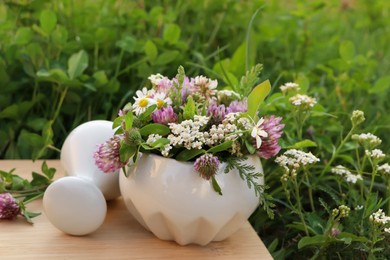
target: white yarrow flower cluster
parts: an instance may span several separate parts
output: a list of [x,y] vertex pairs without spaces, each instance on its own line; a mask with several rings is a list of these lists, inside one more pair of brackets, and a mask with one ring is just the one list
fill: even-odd
[[383,141],[378,137],[376,136],[371,133],[363,133],[361,134],[355,134],[352,136],[352,140],[354,140],[364,145],[365,144],[369,145],[370,147],[374,147],[379,145]]
[[370,157],[374,160],[382,160],[386,155],[379,149],[375,149],[371,151],[369,150],[365,150],[365,154]]
[[378,171],[383,174],[390,174],[390,166],[387,162],[386,164],[384,164],[378,167]]
[[308,109],[314,107],[314,106],[317,102],[317,100],[315,98],[307,96],[308,95],[297,94],[289,99],[292,105],[299,107],[301,109]]
[[305,166],[313,164],[320,161],[320,159],[315,156],[310,152],[306,153],[302,151],[294,149],[291,149],[286,151],[283,155],[279,156],[275,159],[275,162],[285,169],[286,172],[289,173],[291,172],[292,177],[294,177],[299,169],[304,168]]
[[370,215],[369,220],[369,221],[375,223],[373,224],[381,225],[385,225],[389,223],[390,223],[390,217],[385,215],[385,214],[382,209],[378,209],[378,211]]
[[230,115],[233,114],[238,114],[236,113],[229,113],[222,122],[222,123],[218,125],[214,125],[210,128],[209,132],[204,132],[204,136],[206,144],[210,146],[217,144],[223,141],[232,140],[234,140],[238,138],[236,137],[243,135],[240,133],[235,134],[238,130],[238,129],[237,125],[233,123],[236,119],[236,115]]
[[359,175],[352,174],[348,169],[341,165],[335,166],[337,167],[332,168],[331,172],[338,175],[343,176],[348,183],[353,183],[354,185],[357,181],[358,180],[362,180],[362,177]]
[[284,94],[290,91],[296,91],[300,90],[299,85],[299,84],[291,82],[288,82],[283,85],[279,87]]
[[168,137],[172,146],[183,146],[188,149],[202,149],[203,144],[206,142],[204,135],[204,133],[200,130],[208,123],[209,117],[195,115],[193,120],[184,120],[179,124],[173,123],[169,123],[169,128],[171,129],[171,133]]
[[148,136],[148,140],[147,138],[146,143],[150,145],[152,144],[161,138],[162,138],[162,136],[158,134],[151,134]]

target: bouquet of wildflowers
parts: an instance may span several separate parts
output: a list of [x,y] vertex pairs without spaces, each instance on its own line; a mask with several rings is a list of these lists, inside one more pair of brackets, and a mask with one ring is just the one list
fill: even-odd
[[214,177],[221,161],[230,161],[232,166],[241,167],[240,175],[256,176],[249,174],[250,167],[245,167],[238,162],[250,155],[254,155],[267,159],[277,154],[281,148],[278,144],[278,140],[281,136],[284,125],[280,123],[281,117],[269,116],[259,117],[258,112],[261,103],[270,90],[270,82],[266,81],[253,88],[257,81],[262,65],[256,65],[242,77],[240,83],[230,88],[220,89],[217,80],[213,80],[203,76],[192,78],[186,76],[183,68],[179,67],[177,76],[171,79],[159,74],[149,76],[151,87],[137,91],[133,102],[128,104],[119,112],[119,116],[114,122],[113,127],[118,128],[115,135],[107,142],[99,146],[94,156],[98,167],[105,172],[113,172],[127,165],[130,161],[136,163],[140,153],[152,153],[182,161],[192,161],[196,170],[202,178],[212,181],[214,189],[220,193],[219,187]]

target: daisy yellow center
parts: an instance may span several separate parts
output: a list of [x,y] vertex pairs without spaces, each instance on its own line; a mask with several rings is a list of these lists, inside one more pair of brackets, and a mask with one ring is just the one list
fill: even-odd
[[164,101],[160,99],[158,99],[157,102],[157,108],[159,109],[164,105]]
[[139,102],[139,106],[142,107],[147,107],[148,103],[148,100],[145,98],[141,99]]

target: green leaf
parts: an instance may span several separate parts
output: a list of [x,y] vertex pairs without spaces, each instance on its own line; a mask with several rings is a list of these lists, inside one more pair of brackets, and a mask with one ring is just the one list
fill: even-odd
[[158,52],[156,45],[150,40],[149,40],[145,43],[144,48],[144,50],[146,55],[150,61],[154,61],[157,58]]
[[66,42],[68,38],[68,32],[64,26],[58,25],[55,29],[51,34],[51,38],[55,44],[62,45],[66,44]]
[[153,113],[157,107],[157,105],[152,105],[146,109],[142,114],[140,114],[138,118],[142,121],[142,120],[146,120],[146,121],[150,120],[150,116],[152,112]]
[[130,130],[128,129],[132,128],[133,122],[133,114],[130,112],[128,112],[125,116],[125,130]]
[[40,25],[43,30],[47,33],[49,34],[55,27],[57,23],[57,17],[55,13],[53,11],[49,10],[45,10],[41,12],[40,17]]
[[160,66],[168,64],[174,61],[179,57],[180,53],[179,51],[174,50],[172,51],[168,51],[164,52],[156,58],[155,65]]
[[186,120],[192,120],[194,118],[195,112],[195,103],[191,95],[187,98],[187,102],[184,108],[183,109],[183,118]]
[[170,43],[175,43],[179,40],[181,31],[179,26],[175,24],[170,24],[166,26],[164,31],[163,33],[163,37],[164,41],[166,41]]
[[386,91],[390,86],[390,76],[385,76],[380,78],[375,82],[375,83],[373,87],[368,90],[370,94],[371,93],[382,93]]
[[181,161],[187,161],[192,159],[197,156],[201,154],[204,154],[206,151],[202,149],[194,149],[188,150],[186,149],[182,151],[176,156],[176,160]]
[[82,50],[78,51],[80,52],[75,53],[69,58],[68,63],[68,74],[70,79],[72,80],[80,76],[88,66],[88,55],[86,51]]
[[124,116],[120,116],[116,118],[113,122],[112,129],[114,129],[120,126],[121,126]]
[[223,195],[220,187],[214,176],[212,176],[212,186],[215,191],[220,195]]
[[233,142],[232,140],[227,140],[229,141],[226,141],[218,145],[213,147],[208,150],[207,149],[207,153],[215,153],[223,151],[225,151],[232,146]]
[[300,249],[307,246],[321,245],[326,243],[329,238],[324,235],[316,235],[312,237],[306,236],[300,239],[300,240],[298,243],[298,249]]
[[254,154],[256,152],[256,148],[246,139],[245,140],[245,145],[247,149],[250,154]]
[[121,162],[125,162],[127,161],[137,152],[138,148],[135,146],[130,146],[125,143],[122,140],[119,152],[120,154],[120,160]]
[[263,101],[270,91],[271,89],[271,85],[268,79],[255,87],[249,95],[248,98],[248,112],[247,112],[250,117],[254,119],[257,115],[257,113],[262,101]]
[[50,182],[47,177],[38,173],[34,172],[32,172],[32,176],[33,178],[31,182],[32,185],[35,186],[43,186],[49,184]]
[[30,41],[32,37],[32,30],[28,27],[20,27],[17,31],[14,37],[14,40],[15,44],[21,45],[25,45],[30,42]]
[[345,41],[340,44],[339,51],[340,55],[343,60],[348,61],[353,59],[355,54],[355,49],[354,44],[350,41]]
[[54,175],[55,175],[56,169],[54,168],[49,168],[45,160],[42,164],[41,169],[42,173],[50,179],[50,180],[53,179]]
[[158,134],[162,136],[168,135],[170,132],[170,128],[167,126],[162,124],[154,123],[153,124],[149,124],[142,127],[139,131],[142,136],[147,136],[151,134]]
[[98,71],[93,74],[93,78],[94,78],[96,83],[100,86],[108,83],[108,79],[106,74],[105,71],[101,70],[99,71]]
[[305,140],[298,142],[292,145],[287,147],[287,149],[300,149],[308,147],[317,147],[317,144],[314,142],[310,140],[306,139]]
[[155,142],[151,144],[151,147],[156,148],[162,148],[166,145],[170,143],[170,140],[166,138],[161,138],[155,141]]

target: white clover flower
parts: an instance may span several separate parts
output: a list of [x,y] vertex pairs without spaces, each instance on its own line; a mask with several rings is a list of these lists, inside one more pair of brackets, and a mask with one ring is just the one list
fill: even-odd
[[251,134],[252,137],[256,139],[256,146],[258,150],[261,146],[262,142],[262,137],[268,137],[268,133],[267,132],[263,130],[263,126],[262,125],[265,119],[261,118],[260,119],[257,123],[253,128]]
[[386,164],[384,164],[378,167],[378,171],[383,174],[390,174],[390,166],[387,162]]
[[365,154],[375,160],[380,160],[384,158],[385,158],[386,155],[379,149],[375,149],[371,151],[367,150],[365,150]]
[[159,73],[156,74],[153,74],[148,77],[148,78],[154,86],[155,85],[159,85],[159,83],[163,80],[168,78],[164,76]]
[[384,232],[389,233],[390,235],[390,228],[384,228]]
[[300,88],[299,89],[299,84],[291,82],[288,82],[284,84],[285,85],[280,86],[280,88],[282,92],[282,93],[286,93],[290,91],[290,90],[294,91],[298,91]]
[[314,107],[314,106],[317,102],[315,98],[310,97],[306,95],[297,94],[289,99],[292,105],[299,107],[301,109],[308,109]]

